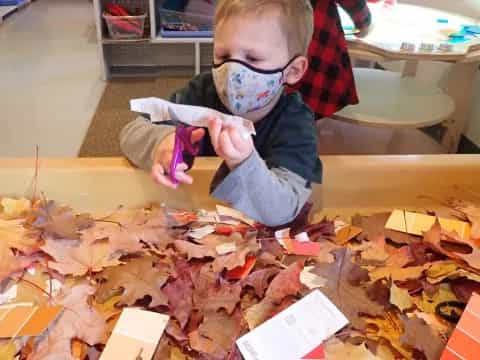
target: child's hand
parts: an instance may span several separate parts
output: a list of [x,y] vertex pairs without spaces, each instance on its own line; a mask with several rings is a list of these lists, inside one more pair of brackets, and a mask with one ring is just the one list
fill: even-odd
[[251,137],[243,138],[239,132],[234,126],[228,125],[224,127],[220,119],[215,117],[209,119],[208,125],[211,141],[217,155],[225,161],[230,170],[232,170],[239,165],[250,156],[254,148],[253,142]]
[[369,26],[364,27],[361,29],[360,30],[358,34],[355,35],[359,38],[364,38],[369,35],[373,31],[374,27],[374,25],[373,21],[372,21]]
[[[151,172],[154,181],[169,188],[176,189],[179,185],[172,182],[168,173],[172,159],[175,140],[175,133],[172,133],[161,142],[157,147]],[[193,178],[185,173],[188,168],[187,164],[182,163],[177,166],[175,175],[179,183],[192,184],[193,182]],[[197,129],[192,132],[191,140],[193,144],[201,141],[205,133],[205,129]]]

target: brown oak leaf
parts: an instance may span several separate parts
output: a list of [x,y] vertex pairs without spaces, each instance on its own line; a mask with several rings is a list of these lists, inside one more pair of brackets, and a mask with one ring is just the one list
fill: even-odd
[[336,262],[332,264],[316,264],[311,272],[321,276],[327,280],[327,284],[321,290],[344,314],[355,328],[360,329],[364,328],[364,321],[360,318],[360,314],[367,314],[371,316],[381,316],[385,311],[383,306],[369,299],[364,285],[359,284],[360,280],[364,280],[364,271],[357,265],[352,262],[353,253],[349,250],[344,248],[334,252]]
[[441,338],[436,335],[423,319],[415,318],[410,318],[404,317],[403,321],[404,327],[404,333],[401,338],[402,344],[410,346],[418,350],[422,351],[428,360],[435,360],[439,359],[446,344]]
[[109,299],[113,295],[112,291],[122,289],[121,298],[118,304],[130,306],[147,295],[150,295],[152,299],[149,306],[154,307],[161,305],[167,305],[167,298],[161,289],[168,279],[170,272],[166,266],[161,266],[157,265],[154,258],[150,257],[143,257],[134,259],[123,265],[107,269],[96,277],[100,279],[106,279],[100,285],[95,295],[98,301],[102,303]]
[[109,266],[115,266],[123,263],[119,260],[120,254],[113,254],[108,243],[104,241],[99,241],[89,245],[87,242],[73,243],[67,240],[46,240],[45,244],[40,248],[46,253],[52,257],[55,261],[48,261],[49,267],[65,275],[82,276],[91,272],[98,272]]
[[164,287],[163,292],[167,297],[170,311],[173,317],[178,320],[182,329],[186,326],[193,308],[193,285],[191,279],[185,276],[182,276],[170,282]]
[[272,278],[279,273],[279,269],[275,267],[271,267],[269,268],[265,268],[254,272],[250,274],[244,279],[242,281],[242,287],[248,286],[252,287],[255,291],[255,293],[259,298],[263,298],[264,294],[270,283]]
[[458,278],[460,279],[455,279],[450,282],[450,285],[453,292],[460,301],[467,303],[474,292],[480,294],[480,282],[475,281],[464,278]]
[[217,345],[219,345],[224,350],[228,352],[232,347],[242,331],[243,328],[242,323],[243,318],[240,312],[236,311],[231,316],[223,312],[207,313],[198,329],[199,334],[213,341]]
[[472,239],[480,239],[480,207],[474,204],[469,202],[452,199],[451,202],[452,207],[463,215],[463,217],[467,219],[471,222],[472,226],[471,225],[470,235]]
[[233,312],[236,306],[240,301],[240,296],[242,288],[239,282],[235,283],[230,283],[221,278],[218,273],[212,271],[210,264],[206,264],[201,269],[196,279],[194,279],[194,292],[193,299],[195,308],[204,312],[214,312],[224,308],[230,315]]
[[297,295],[300,290],[302,289],[303,285],[300,280],[300,275],[304,267],[303,261],[297,261],[293,263],[287,268],[281,271],[275,277],[270,284],[265,294],[265,298],[274,303],[279,303],[286,297],[292,295]]
[[174,245],[178,252],[182,254],[186,254],[189,261],[193,258],[198,259],[209,257],[213,258],[217,256],[216,250],[203,245],[199,245],[189,241],[185,240],[175,240]]
[[66,291],[66,294],[57,301],[65,307],[64,311],[56,322],[52,325],[44,336],[40,337],[28,359],[29,360],[60,359],[74,359],[71,352],[71,343],[72,339],[79,339],[90,345],[94,345],[101,342],[104,333],[106,328],[106,323],[103,317],[99,314],[88,304],[88,298],[94,293],[95,289],[87,284],[80,284]]

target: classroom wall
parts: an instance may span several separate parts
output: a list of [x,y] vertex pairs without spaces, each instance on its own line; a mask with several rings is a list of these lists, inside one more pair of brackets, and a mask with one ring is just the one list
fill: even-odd
[[[448,11],[456,12],[470,17],[474,17],[480,19],[480,0],[397,0],[401,3],[408,3],[437,8]],[[480,146],[480,69],[476,76],[474,94],[472,101],[472,105],[468,123],[465,135],[478,146]],[[420,64],[418,75],[425,81],[430,82],[437,82],[448,68],[449,65],[440,63],[424,62]],[[401,70],[403,64],[399,63],[391,63],[389,64],[384,64],[386,68],[393,70]]]

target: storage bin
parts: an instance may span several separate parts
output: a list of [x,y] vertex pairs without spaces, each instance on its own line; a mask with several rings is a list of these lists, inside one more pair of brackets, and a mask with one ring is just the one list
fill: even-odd
[[107,25],[108,31],[111,38],[116,39],[125,39],[142,38],[144,34],[146,14],[135,16],[114,16],[104,13],[103,16]]
[[161,36],[167,38],[203,37],[207,38],[213,36],[213,17],[211,16],[182,12],[177,12],[158,7],[157,12],[157,19],[159,19],[159,31]]

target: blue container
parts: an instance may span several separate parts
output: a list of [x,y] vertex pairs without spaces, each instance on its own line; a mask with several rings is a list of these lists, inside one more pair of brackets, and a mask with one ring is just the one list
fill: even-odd
[[14,6],[18,5],[24,1],[25,0],[0,0],[0,6]]
[[204,15],[181,12],[177,12],[159,8],[158,10],[159,28],[159,32],[162,37],[167,38],[183,38],[188,37],[209,38],[213,36],[213,17]]

